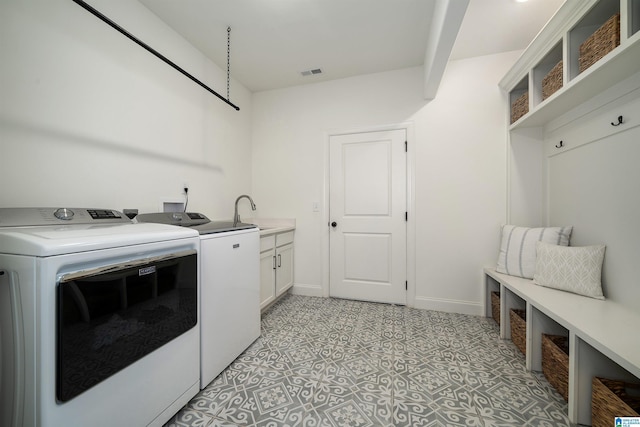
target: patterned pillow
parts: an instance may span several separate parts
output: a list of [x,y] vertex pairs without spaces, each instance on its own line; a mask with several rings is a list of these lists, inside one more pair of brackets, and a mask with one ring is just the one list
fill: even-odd
[[537,259],[534,277],[534,283],[543,286],[562,290],[598,299],[604,299],[601,283],[602,268],[605,251],[605,245],[599,245],[580,247],[563,247],[542,242],[537,242]]
[[536,257],[536,243],[539,241],[557,245],[568,246],[569,244],[573,226],[559,227],[531,228],[521,227],[510,225],[503,225],[502,230],[501,244],[496,271],[514,276],[532,279],[535,271]]

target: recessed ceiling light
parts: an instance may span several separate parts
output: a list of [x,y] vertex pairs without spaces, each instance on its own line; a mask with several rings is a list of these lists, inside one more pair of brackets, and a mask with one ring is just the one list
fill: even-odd
[[529,1],[527,0],[515,0],[515,2],[519,3],[523,3]]

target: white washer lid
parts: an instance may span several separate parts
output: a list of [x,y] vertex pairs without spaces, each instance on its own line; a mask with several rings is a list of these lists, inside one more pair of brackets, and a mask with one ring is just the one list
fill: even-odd
[[128,224],[49,226],[0,228],[0,253],[43,257],[127,246],[140,244],[166,241],[199,236],[197,231],[186,228],[162,224],[147,223],[143,224]]

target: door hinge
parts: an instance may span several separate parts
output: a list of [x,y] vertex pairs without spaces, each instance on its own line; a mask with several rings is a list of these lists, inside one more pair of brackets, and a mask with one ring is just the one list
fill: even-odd
[[405,141],[405,152],[408,152],[408,141]]
[[408,281],[405,281],[405,290],[408,290]]

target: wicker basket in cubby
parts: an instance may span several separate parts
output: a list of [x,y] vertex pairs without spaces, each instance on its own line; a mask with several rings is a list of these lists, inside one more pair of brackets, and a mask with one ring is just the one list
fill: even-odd
[[529,101],[528,92],[525,92],[512,103],[511,108],[511,123],[513,123],[529,111]]
[[579,71],[582,72],[588,68],[614,49],[620,44],[620,14],[616,13],[597,30],[582,43],[579,48]]
[[495,291],[491,293],[491,309],[492,317],[500,326],[500,293]]
[[526,354],[526,310],[512,309],[511,308],[510,313],[511,339],[514,345],[524,354]]
[[640,410],[640,398],[636,395],[629,395],[628,390],[640,390],[640,384],[632,384],[621,381],[605,379],[605,378],[594,377],[592,383],[592,427],[609,427],[613,425],[615,417],[638,417]]
[[569,349],[567,337],[563,336],[542,334],[542,340],[541,344],[542,350],[542,372],[547,380],[558,392],[568,402],[568,381],[569,359]]
[[558,62],[542,80],[542,96],[543,100],[547,99],[550,96],[563,86],[563,61]]

